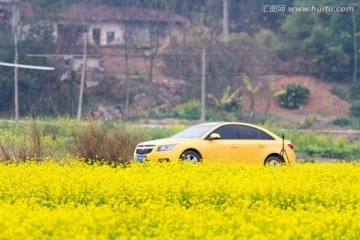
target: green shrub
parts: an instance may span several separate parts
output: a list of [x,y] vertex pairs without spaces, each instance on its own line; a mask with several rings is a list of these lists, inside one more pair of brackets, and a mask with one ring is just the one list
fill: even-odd
[[351,121],[349,118],[338,118],[333,120],[329,123],[339,126],[347,126],[351,125],[352,122]]
[[200,101],[196,100],[191,100],[187,102],[179,105],[174,108],[173,113],[174,117],[180,118],[187,119],[195,120],[200,118],[201,114],[201,106]]
[[254,38],[257,45],[264,49],[275,49],[277,46],[279,42],[279,41],[276,34],[272,31],[267,29],[263,29],[258,33],[256,34]]
[[353,85],[349,86],[350,90],[350,99],[354,101],[360,101],[360,83],[355,83],[357,84],[351,84]]
[[304,122],[304,127],[310,128],[311,127],[317,122],[317,117],[315,116],[313,117],[307,117]]
[[360,101],[357,101],[353,103],[350,109],[352,115],[356,117],[360,117]]
[[348,95],[347,91],[343,88],[339,86],[335,86],[331,88],[330,91],[332,94],[340,98],[340,99],[347,100],[348,96]]
[[310,90],[306,87],[301,85],[291,84],[290,84],[286,86],[286,93],[279,96],[279,102],[281,106],[287,109],[297,109],[301,107],[308,99],[310,94]]

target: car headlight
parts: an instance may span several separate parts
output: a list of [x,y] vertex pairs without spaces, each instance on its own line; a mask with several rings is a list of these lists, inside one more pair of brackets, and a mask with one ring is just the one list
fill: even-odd
[[167,145],[162,145],[158,147],[158,151],[165,151],[172,150],[176,144],[169,144]]

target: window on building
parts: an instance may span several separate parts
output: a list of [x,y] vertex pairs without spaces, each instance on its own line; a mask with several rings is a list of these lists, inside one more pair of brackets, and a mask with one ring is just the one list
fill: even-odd
[[93,29],[93,39],[96,45],[100,45],[101,30],[99,29]]
[[115,39],[115,33],[113,32],[107,32],[107,42],[108,44],[113,42]]

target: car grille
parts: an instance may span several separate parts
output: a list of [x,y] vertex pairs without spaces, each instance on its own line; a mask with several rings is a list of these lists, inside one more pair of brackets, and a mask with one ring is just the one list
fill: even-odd
[[139,145],[136,150],[136,154],[147,154],[151,153],[155,146],[156,145]]

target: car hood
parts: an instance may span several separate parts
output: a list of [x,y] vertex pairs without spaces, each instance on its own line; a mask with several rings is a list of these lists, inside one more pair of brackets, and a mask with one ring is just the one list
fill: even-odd
[[196,139],[194,138],[163,138],[165,139],[161,139],[149,141],[143,142],[138,144],[138,146],[141,145],[154,145],[158,146],[160,145],[175,144],[180,143],[186,141],[190,139]]

